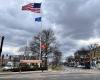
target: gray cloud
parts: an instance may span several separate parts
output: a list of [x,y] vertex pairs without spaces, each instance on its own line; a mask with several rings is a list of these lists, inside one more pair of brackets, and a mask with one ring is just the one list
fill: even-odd
[[[98,21],[100,18],[100,13],[99,9],[100,5],[99,6],[100,1],[98,0],[63,0],[59,1],[55,0],[50,0],[46,3],[45,3],[47,7],[45,8],[47,8],[46,11],[47,9],[46,15],[47,15],[49,20],[50,20],[52,24],[56,24],[56,29],[54,30],[58,30],[58,28],[61,28],[60,32],[56,33],[56,36],[58,36],[59,41],[62,41],[62,45],[61,47],[62,51],[64,51],[66,53],[71,51],[76,48],[77,49],[79,45],[76,43],[80,40],[87,40],[94,37],[98,36],[98,38],[100,37],[99,34],[99,21]],[[69,40],[67,38],[71,39],[70,40],[70,43]],[[47,6],[50,5],[52,6]]]
[[[61,33],[65,36],[66,34],[66,36],[70,35],[68,36],[72,36],[72,38],[76,38],[76,39],[80,38],[84,38],[88,37],[87,38],[91,36],[92,34],[90,33],[93,33],[93,29],[92,24],[93,26],[94,18],[93,20],[87,16],[80,12],[79,13],[79,9],[83,3],[84,5],[89,1],[83,0],[76,0],[78,1],[74,0],[68,0],[64,1],[59,2],[61,3],[57,3],[56,2],[58,1],[54,1],[54,2],[51,1],[50,0],[51,4],[54,4],[53,6],[54,7],[49,7],[54,10],[51,11],[51,10],[48,11],[48,15],[50,15],[49,17],[51,21],[51,22],[56,23],[58,25],[62,25],[61,27],[63,28],[65,33]],[[55,2],[55,3],[57,4],[55,4],[53,3]],[[86,35],[85,37],[83,36]],[[49,12],[50,11],[52,12]],[[84,12],[85,14],[85,11]],[[72,31],[69,31],[70,30]],[[76,34],[73,34],[74,33]]]
[[[43,27],[46,28],[52,28],[54,31],[57,38],[57,40],[60,44],[60,48],[64,54],[65,53],[68,54],[78,48],[79,46],[80,45],[76,43],[80,40],[87,40],[94,37],[98,37],[99,39],[100,35],[99,32],[100,32],[99,28],[100,20],[100,13],[99,9],[100,5],[99,6],[100,2],[99,0],[58,0],[45,0],[42,5],[43,7]],[[0,3],[0,34],[5,35],[5,45],[8,46],[12,46],[16,47],[20,46],[25,45],[27,39],[31,39],[33,35],[39,32],[40,30],[40,24],[34,22],[34,18],[37,16],[41,16],[30,12],[24,11],[21,10],[21,6],[24,4],[31,2],[30,0],[6,0],[1,0]]]
[[[39,32],[39,30],[41,29],[37,28],[37,26],[34,21],[34,15],[30,13],[22,11],[21,8],[21,7],[23,4],[21,3],[22,1],[21,2],[16,0],[15,1],[11,0],[7,1],[1,0],[3,1],[0,1],[1,4],[4,4],[2,5],[0,5],[0,12],[1,10],[0,17],[0,33],[5,36],[5,40],[8,44],[5,45],[13,46],[11,44],[21,45],[25,45],[27,39],[30,39],[35,33]],[[7,2],[12,2],[8,4]],[[40,27],[39,24],[38,26]]]

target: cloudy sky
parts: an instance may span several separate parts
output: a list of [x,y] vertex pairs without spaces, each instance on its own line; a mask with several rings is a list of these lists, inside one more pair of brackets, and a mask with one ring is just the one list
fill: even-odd
[[39,32],[41,28],[40,24],[35,22],[34,19],[36,17],[41,16],[41,14],[37,14],[30,12],[21,10],[21,6],[31,2],[42,2],[42,9],[43,15],[42,13],[43,19],[43,28],[52,28],[54,31],[57,38],[58,43],[59,41],[61,51],[65,54],[65,56],[72,54],[76,49],[78,49],[83,46],[91,43],[92,42],[96,42],[100,43],[100,21],[100,0],[40,0],[42,1],[38,0],[0,0],[0,33],[1,37],[3,34],[5,37],[4,45],[3,50],[3,54],[18,54],[17,50],[18,50],[19,47],[26,45],[27,40],[30,41],[34,35],[38,33]]

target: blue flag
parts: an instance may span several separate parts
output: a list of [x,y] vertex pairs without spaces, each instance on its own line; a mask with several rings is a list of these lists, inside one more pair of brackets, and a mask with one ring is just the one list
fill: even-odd
[[34,19],[36,20],[34,21],[41,22],[41,17],[38,17]]

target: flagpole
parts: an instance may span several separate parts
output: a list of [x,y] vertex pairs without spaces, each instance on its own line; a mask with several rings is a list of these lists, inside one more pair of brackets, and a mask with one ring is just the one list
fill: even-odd
[[[42,23],[42,19],[41,20],[41,22],[40,27],[41,25],[40,34],[40,60],[42,60],[42,51],[41,47],[42,43],[42,28],[43,30]],[[42,18],[43,14],[42,11],[42,6],[40,10],[41,14],[41,18]]]
[[[40,31],[40,50],[39,61],[40,59],[42,63],[42,58],[41,47],[41,35],[42,31],[41,33],[42,28]],[[41,62],[39,65],[40,69],[41,67]],[[41,24],[42,26],[42,21]]]

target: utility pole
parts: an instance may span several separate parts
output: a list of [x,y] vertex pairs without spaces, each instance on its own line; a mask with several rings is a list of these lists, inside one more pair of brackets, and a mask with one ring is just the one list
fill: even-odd
[[3,45],[4,37],[3,35],[1,39],[0,51],[0,56],[1,58],[2,49]]
[[0,65],[2,65],[3,59],[3,57],[1,57],[2,50],[4,38],[4,36],[2,36],[1,39],[0,50],[0,60],[1,64]]

